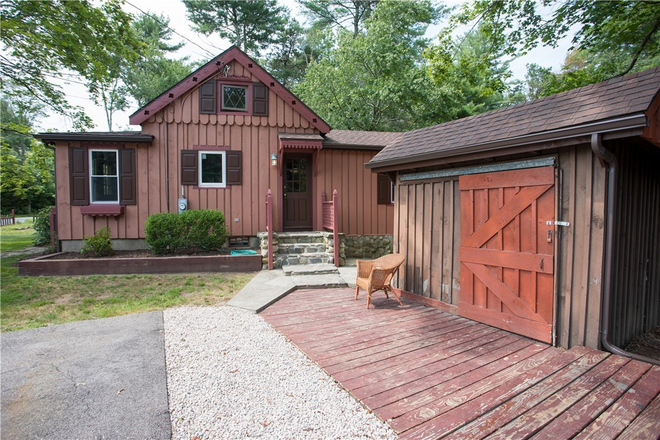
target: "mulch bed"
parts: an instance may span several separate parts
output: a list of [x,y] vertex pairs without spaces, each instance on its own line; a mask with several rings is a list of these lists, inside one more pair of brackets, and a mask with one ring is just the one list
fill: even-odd
[[[212,251],[204,251],[194,250],[167,254],[157,255],[148,250],[116,251],[115,251],[113,255],[101,257],[100,258],[108,259],[129,258],[161,258],[183,256],[204,256],[229,255],[233,249],[222,249],[224,250]],[[59,260],[64,259],[82,259],[95,258],[93,257],[89,257],[77,252],[71,252],[58,254],[56,258]]]
[[654,359],[660,360],[660,327],[656,327],[646,334],[633,340],[625,349],[626,351]]

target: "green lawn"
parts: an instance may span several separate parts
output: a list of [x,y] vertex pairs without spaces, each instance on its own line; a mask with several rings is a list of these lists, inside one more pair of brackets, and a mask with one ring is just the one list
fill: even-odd
[[0,227],[0,252],[7,252],[22,249],[33,245],[33,236],[35,232],[32,226],[32,222],[31,220],[27,222],[13,225],[9,225]]
[[[152,275],[140,275],[48,277],[30,277],[18,276],[17,262],[22,256],[0,258],[0,331],[10,331],[88,319],[108,317],[134,313],[158,310],[181,305],[211,305],[225,302],[240,290],[256,274],[247,273]],[[34,231],[8,226],[0,228],[3,252],[20,249],[32,245],[30,237]]]

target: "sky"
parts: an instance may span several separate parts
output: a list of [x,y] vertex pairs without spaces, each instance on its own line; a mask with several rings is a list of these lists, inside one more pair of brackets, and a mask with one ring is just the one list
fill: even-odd
[[[172,43],[183,42],[187,44],[174,56],[180,57],[188,55],[192,61],[205,61],[221,53],[230,46],[229,42],[213,35],[207,37],[196,33],[191,30],[191,24],[187,18],[185,5],[179,0],[125,0],[124,10],[137,15],[143,12],[150,12],[164,15],[170,18],[170,27],[176,32],[171,41]],[[515,79],[524,79],[527,64],[535,63],[558,71],[570,46],[570,39],[563,39],[557,49],[547,48],[537,48],[525,56],[511,61],[510,68]],[[107,125],[103,109],[91,100],[84,85],[72,82],[62,85],[67,98],[72,105],[82,106],[87,114],[91,117],[96,125],[93,131],[107,131]],[[72,130],[71,121],[67,118],[56,114],[40,120],[38,130],[52,130],[63,132]],[[135,104],[126,111],[114,113],[113,130],[140,130],[139,126],[129,126],[129,116],[138,109]],[[301,14],[299,5],[293,0],[278,0],[278,3],[288,7],[297,18],[303,23],[304,19]],[[427,37],[434,39],[443,23],[428,28]],[[445,0],[444,4],[448,6],[455,6],[463,3],[467,0]]]

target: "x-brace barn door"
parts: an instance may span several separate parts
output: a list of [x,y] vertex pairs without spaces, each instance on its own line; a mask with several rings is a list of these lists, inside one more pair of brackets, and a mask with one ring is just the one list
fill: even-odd
[[461,288],[458,310],[460,315],[519,334],[550,343],[552,339],[554,251],[554,226],[548,226],[547,222],[554,222],[555,205],[554,186],[554,167],[527,169],[461,176],[459,180],[461,203],[461,245],[459,249]]

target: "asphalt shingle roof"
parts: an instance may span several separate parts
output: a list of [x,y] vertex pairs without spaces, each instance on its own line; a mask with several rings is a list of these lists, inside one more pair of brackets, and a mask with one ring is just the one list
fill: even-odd
[[458,148],[498,141],[615,118],[646,112],[660,88],[660,66],[645,71],[587,86],[544,98],[478,115],[404,133],[375,156],[369,164],[376,167],[381,162],[390,163],[394,160],[421,155],[431,155],[450,148],[460,153]]
[[325,135],[324,146],[330,147],[335,146],[370,147],[384,147],[396,141],[402,134],[398,132],[386,132],[364,131],[338,130],[332,130]]

